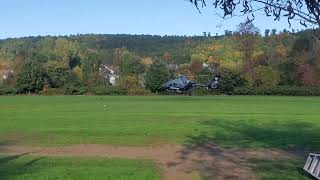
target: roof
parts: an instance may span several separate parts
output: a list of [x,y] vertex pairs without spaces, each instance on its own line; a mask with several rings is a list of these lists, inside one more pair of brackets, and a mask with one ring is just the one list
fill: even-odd
[[0,70],[0,79],[6,79],[9,75],[13,73],[13,71],[11,70]]

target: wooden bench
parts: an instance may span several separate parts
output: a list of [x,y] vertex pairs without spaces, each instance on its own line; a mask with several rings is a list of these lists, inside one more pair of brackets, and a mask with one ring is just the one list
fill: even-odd
[[317,179],[320,180],[320,154],[314,154],[310,153],[308,158],[303,169],[307,172],[313,176]]

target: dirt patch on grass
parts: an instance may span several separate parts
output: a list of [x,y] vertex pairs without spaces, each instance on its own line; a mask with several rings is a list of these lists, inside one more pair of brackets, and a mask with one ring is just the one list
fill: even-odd
[[41,147],[23,146],[0,144],[0,154],[13,155],[29,153],[27,155],[40,156],[64,156],[87,157],[125,158],[132,159],[149,159],[157,162],[162,169],[164,178],[168,180],[209,179],[258,179],[252,169],[249,163],[249,159],[275,159],[295,157],[296,154],[279,150],[247,150],[225,149],[213,144],[207,144],[198,146],[163,145],[156,147],[121,147],[105,145],[76,145],[61,147]]

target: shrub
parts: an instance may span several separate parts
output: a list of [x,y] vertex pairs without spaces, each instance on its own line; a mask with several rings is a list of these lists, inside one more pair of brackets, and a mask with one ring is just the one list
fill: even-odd
[[87,93],[87,88],[83,86],[75,86],[71,84],[70,85],[66,85],[64,88],[64,91],[65,95],[83,95]]
[[64,89],[58,88],[49,88],[47,89],[45,90],[47,91],[42,91],[42,94],[46,96],[49,96],[62,95],[66,94]]
[[255,67],[256,78],[255,79],[255,86],[276,86],[279,84],[280,80],[280,73],[272,68],[273,67],[259,65],[258,67]]
[[170,72],[163,61],[159,60],[156,60],[150,67],[147,71],[146,73],[145,80],[146,87],[147,89],[153,91],[151,92],[156,92],[162,84],[163,84],[171,77]]
[[127,93],[128,92],[124,89],[118,86],[96,86],[92,88],[90,88],[89,92],[95,95],[126,95]]
[[135,76],[125,76],[121,78],[119,82],[119,87],[120,87],[126,91],[128,93],[125,95],[151,95],[152,93],[144,88],[142,85],[141,81],[140,81],[139,77]]
[[212,95],[214,94],[213,91],[205,88],[195,88],[191,90],[191,95],[196,96],[201,96]]
[[64,87],[63,88],[66,96],[67,95],[81,95],[86,94],[88,90],[87,87],[85,87],[79,78],[72,72],[70,72],[67,78],[67,80]]
[[139,87],[133,87],[128,90],[127,95],[132,96],[148,96],[152,95],[151,91],[149,91],[143,88]]
[[21,93],[27,93],[25,92],[33,93],[37,93],[41,91],[46,82],[45,73],[41,64],[37,61],[32,60],[28,60],[22,64],[21,70],[17,76],[17,90]]
[[69,72],[70,74],[68,65],[66,62],[54,61],[48,61],[44,66],[45,71],[48,79],[48,81],[51,87],[56,88],[62,87],[66,82],[69,74]]
[[0,85],[0,95],[14,95],[16,94],[16,90],[14,86],[6,85]]
[[240,87],[246,86],[248,82],[245,79],[241,74],[234,72],[225,68],[219,68],[217,73],[216,76],[220,76],[219,85],[219,91],[220,91],[227,94],[230,92],[232,92],[235,88]]
[[235,88],[233,92],[229,93],[231,94],[236,95],[270,95],[289,96],[320,96],[320,87],[308,87],[288,86],[278,86],[276,87],[271,87],[257,88],[247,87]]

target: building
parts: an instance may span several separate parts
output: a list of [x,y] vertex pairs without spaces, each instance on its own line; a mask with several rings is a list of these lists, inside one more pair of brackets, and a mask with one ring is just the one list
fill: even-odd
[[117,68],[105,65],[101,65],[101,67],[99,69],[100,75],[108,82],[112,85],[116,85],[118,78],[119,80],[118,70]]
[[9,78],[13,75],[13,71],[11,70],[0,70],[0,82],[4,82],[3,81],[8,79]]

